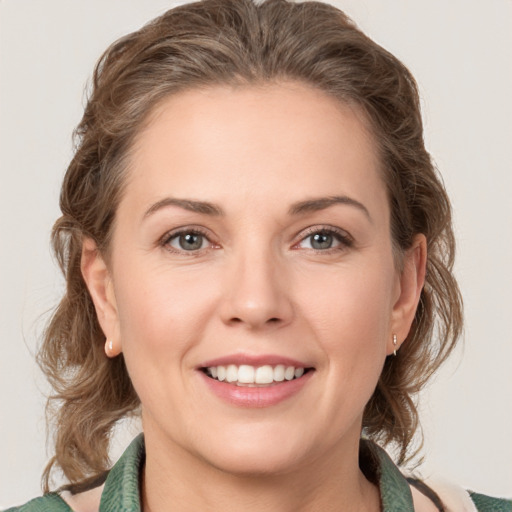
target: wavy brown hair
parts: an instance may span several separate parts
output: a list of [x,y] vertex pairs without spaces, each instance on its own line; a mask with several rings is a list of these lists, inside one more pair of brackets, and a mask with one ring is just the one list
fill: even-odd
[[122,355],[110,360],[104,355],[104,337],[79,267],[84,236],[93,238],[102,252],[107,255],[133,141],[149,114],[162,99],[181,90],[221,84],[239,86],[292,80],[313,86],[340,101],[358,106],[366,117],[378,147],[391,209],[391,235],[397,258],[412,245],[414,235],[424,233],[428,244],[427,277],[413,325],[397,356],[387,358],[375,392],[366,407],[363,420],[365,434],[383,444],[394,442],[399,448],[399,462],[406,461],[418,423],[415,395],[452,350],[462,328],[461,298],[452,271],[454,248],[450,202],[425,146],[417,87],[409,71],[401,62],[362,33],[344,13],[327,4],[315,2],[294,3],[283,0],[269,0],[258,4],[250,0],[206,0],[172,9],[134,33],[125,36],[110,46],[97,63],[83,118],[76,130],[76,151],[65,176],[59,201],[62,212],[53,229],[53,246],[68,287],[50,322],[37,358],[54,389],[48,408],[55,430],[55,453],[43,473],[43,487],[48,492],[51,470],[58,466],[72,485],[108,470],[110,433],[118,420],[138,410],[139,400],[130,382]]

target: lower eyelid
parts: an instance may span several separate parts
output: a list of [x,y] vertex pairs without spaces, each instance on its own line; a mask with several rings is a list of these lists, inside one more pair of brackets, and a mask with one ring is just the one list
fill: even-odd
[[[208,239],[203,235],[199,233],[186,232],[181,234],[177,234],[170,237],[167,243],[169,245],[175,249],[179,251],[190,252],[195,252],[206,249],[210,243]],[[181,237],[187,234],[191,234],[198,237],[201,237],[201,247],[196,249],[192,249],[188,250],[181,247],[175,247],[171,244],[174,242],[181,243]]]
[[[203,237],[211,246],[215,245],[211,240],[208,234],[199,229],[195,228],[189,229],[182,229],[171,231],[162,236],[159,241],[159,245],[165,247],[169,247],[171,242],[176,239],[183,235],[190,234],[197,235]],[[181,249],[173,248],[177,251],[188,252],[186,251]],[[207,247],[197,250],[203,250]],[[187,251],[192,252],[194,251]]]
[[[352,246],[354,242],[352,238],[348,233],[344,232],[340,232],[339,230],[328,227],[322,228],[324,227],[315,227],[303,233],[299,241],[294,244],[295,247],[305,240],[314,235],[319,233],[323,233],[331,235],[339,244],[343,246],[348,247]],[[322,250],[317,248],[317,251],[324,252],[329,251],[330,248]],[[331,248],[336,250],[336,247]]]
[[[209,233],[197,228],[192,228],[188,229],[180,229],[168,232],[159,240],[159,245],[168,248],[169,251],[184,253],[197,253],[205,250],[209,248],[216,248],[221,247],[213,241]],[[319,249],[309,248],[317,252],[325,252],[334,251],[340,248],[348,248],[353,246],[354,242],[352,238],[348,233],[339,231],[335,229],[318,227],[304,232],[299,240],[292,247],[296,247],[309,238],[318,233],[323,233],[331,235],[339,245],[325,249]],[[208,245],[199,249],[187,251],[188,250],[172,247],[170,244],[171,241],[185,234],[193,234],[203,237]]]

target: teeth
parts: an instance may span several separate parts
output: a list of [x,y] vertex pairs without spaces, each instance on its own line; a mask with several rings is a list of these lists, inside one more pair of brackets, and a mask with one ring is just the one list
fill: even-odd
[[266,385],[275,382],[282,382],[285,380],[289,381],[302,376],[306,370],[302,367],[285,366],[281,364],[275,366],[267,365],[256,367],[248,365],[243,365],[237,366],[232,364],[227,366],[216,366],[207,368],[207,374],[211,377],[220,381],[225,381],[239,385]]
[[[254,367],[247,365],[241,365],[238,370],[238,382],[243,383],[254,383],[255,381],[255,371]],[[215,366],[210,369],[215,370]],[[212,375],[213,377],[213,373],[212,371]]]
[[285,379],[288,380],[288,381],[293,379],[294,378],[295,368],[291,366],[287,367],[286,368],[284,374]]
[[229,382],[236,382],[238,379],[238,370],[237,366],[233,365],[229,365],[226,370],[226,381]]
[[275,381],[280,382],[284,381],[285,377],[285,366],[283,365],[277,365],[274,369],[274,379]]
[[266,365],[256,369],[255,378],[255,383],[262,384],[268,384],[273,382],[273,369],[270,365]]

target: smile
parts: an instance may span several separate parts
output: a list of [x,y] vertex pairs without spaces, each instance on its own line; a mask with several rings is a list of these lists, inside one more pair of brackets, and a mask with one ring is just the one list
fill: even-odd
[[309,368],[291,366],[287,366],[280,364],[274,366],[268,365],[263,365],[258,367],[245,364],[239,365],[230,364],[226,365],[210,366],[203,369],[207,376],[220,382],[230,383],[238,386],[255,387],[267,386],[286,381],[298,379],[308,372]]

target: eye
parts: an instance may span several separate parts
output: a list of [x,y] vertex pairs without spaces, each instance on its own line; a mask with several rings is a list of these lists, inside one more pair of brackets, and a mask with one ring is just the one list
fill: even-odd
[[164,238],[163,245],[174,251],[181,252],[183,251],[190,252],[198,251],[206,248],[212,245],[206,236],[206,235],[196,230],[187,230],[185,231],[175,232]]
[[351,237],[347,233],[330,228],[329,229],[325,228],[320,229],[314,228],[308,231],[310,232],[295,246],[299,248],[310,249],[317,251],[327,251],[331,249],[341,249],[349,247],[353,244]]
[[306,240],[308,240],[311,247],[316,250],[321,250],[328,249],[332,248],[337,241],[334,236],[330,233],[326,232],[319,232],[309,236]]

